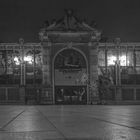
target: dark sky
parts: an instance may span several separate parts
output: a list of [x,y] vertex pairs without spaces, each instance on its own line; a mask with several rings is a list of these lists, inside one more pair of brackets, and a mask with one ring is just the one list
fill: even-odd
[[40,28],[45,20],[51,20],[55,18],[58,19],[64,16],[64,9],[71,8],[75,10],[75,14],[81,19],[85,19],[86,18],[88,22],[95,20],[97,24],[98,29],[102,30],[104,35],[108,37],[110,41],[114,39],[112,38],[120,37],[122,41],[126,42],[140,42],[140,0],[0,0],[0,42],[17,42],[20,37],[24,38],[25,42],[39,42],[38,35]]

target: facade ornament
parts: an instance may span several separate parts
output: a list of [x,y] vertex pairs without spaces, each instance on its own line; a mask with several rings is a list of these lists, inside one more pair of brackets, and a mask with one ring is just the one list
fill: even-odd
[[43,35],[43,39],[48,42],[49,42],[48,34],[47,33],[44,37]]
[[73,10],[67,9],[69,10],[65,10],[66,14],[66,16],[64,18],[64,22],[66,29],[70,30],[74,28],[75,28],[76,20],[74,16],[73,15]]
[[43,32],[39,32],[39,38],[42,42],[43,40],[44,33]]
[[24,44],[24,40],[25,39],[21,38],[20,37],[19,42],[22,46]]
[[[58,20],[52,20],[52,22],[50,23],[47,21],[45,21],[45,29],[48,31],[93,31],[93,32],[97,30],[95,29],[87,23],[86,22],[85,20],[82,21],[75,16],[74,13],[72,9],[66,9],[65,12],[65,16],[62,18]],[[92,26],[94,24],[95,26],[95,22],[93,24],[92,22]]]
[[119,38],[115,38],[115,41],[114,41],[117,46],[119,46],[121,42],[121,39]]
[[72,48],[73,44],[74,43],[71,42],[67,43],[67,48]]
[[96,28],[97,26],[97,22],[96,24],[95,20],[92,20],[90,25],[91,27]]
[[42,42],[43,41],[46,30],[44,29],[46,28],[42,28],[39,33],[39,38]]
[[47,28],[49,25],[49,21],[47,19],[44,23],[44,28]]
[[96,30],[97,31],[92,32],[91,35],[90,41],[92,42],[96,42],[97,41],[98,42],[101,38],[101,32]]
[[92,35],[91,38],[91,42],[93,42],[98,38],[94,35]]

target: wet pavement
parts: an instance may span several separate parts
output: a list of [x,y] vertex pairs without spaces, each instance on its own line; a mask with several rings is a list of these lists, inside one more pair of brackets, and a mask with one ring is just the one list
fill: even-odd
[[140,105],[134,106],[121,106],[115,105],[117,106],[101,105],[67,105],[63,106],[59,105],[57,106],[53,105],[41,106],[18,106],[12,105],[6,106],[2,105],[0,108],[0,140],[140,140]]

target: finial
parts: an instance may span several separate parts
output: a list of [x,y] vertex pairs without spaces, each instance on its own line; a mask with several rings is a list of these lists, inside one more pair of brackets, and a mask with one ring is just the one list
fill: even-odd
[[71,9],[65,9],[66,15],[68,16],[72,16],[73,14],[73,10]]
[[20,44],[23,44],[24,43],[24,39],[22,38],[20,38],[19,41]]

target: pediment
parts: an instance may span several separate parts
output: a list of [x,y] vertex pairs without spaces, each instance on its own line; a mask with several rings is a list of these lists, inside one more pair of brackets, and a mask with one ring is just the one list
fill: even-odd
[[65,14],[64,17],[58,20],[54,20],[53,23],[49,24],[49,21],[46,26],[46,31],[61,31],[66,32],[70,31],[74,32],[81,31],[94,31],[95,29],[89,25],[84,21],[79,20],[74,14],[72,10],[65,10]]
[[[47,21],[45,27],[42,28],[39,34],[40,34],[40,38],[43,38],[43,40],[47,38],[53,41],[54,43],[54,41],[58,42],[64,38],[64,40],[70,40],[75,42],[75,40],[80,41],[80,43],[83,39],[87,41],[85,42],[90,41],[91,37],[92,36],[100,36],[100,32],[96,29],[88,24],[84,21],[79,20],[75,15],[74,15],[72,10],[66,10],[65,15],[64,17],[58,20],[54,20],[50,25]],[[88,39],[86,39],[87,38],[88,36]]]

